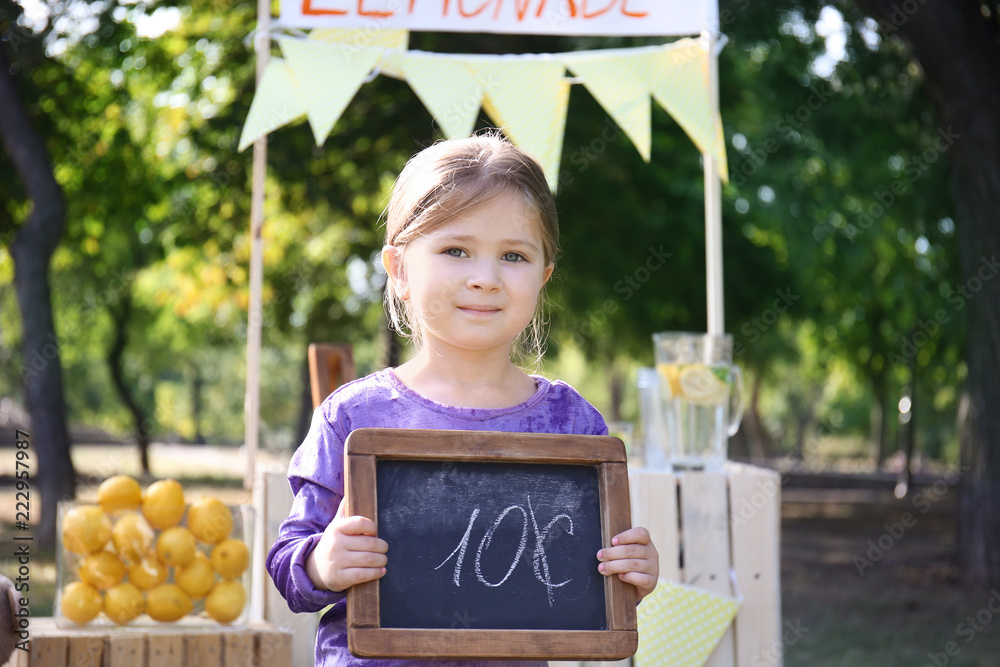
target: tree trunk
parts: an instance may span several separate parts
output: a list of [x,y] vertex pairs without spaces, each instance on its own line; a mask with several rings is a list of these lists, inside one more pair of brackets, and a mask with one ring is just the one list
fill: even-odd
[[113,383],[122,401],[132,417],[137,445],[139,449],[141,466],[143,475],[150,475],[149,458],[150,433],[147,424],[147,415],[131,394],[130,385],[125,379],[122,360],[127,344],[127,330],[131,309],[131,286],[126,286],[119,308],[110,310],[115,324],[115,337],[107,356],[107,360]]
[[928,94],[937,109],[941,140],[939,146],[949,160],[963,279],[949,298],[949,303],[966,311],[968,330],[966,349],[968,374],[960,401],[959,436],[963,468],[959,506],[958,541],[962,572],[970,583],[991,586],[1000,584],[1000,410],[1000,306],[1000,265],[1000,226],[995,215],[1000,206],[1000,46],[1000,25],[995,17],[984,17],[979,2],[924,0],[909,14],[892,0],[857,0],[859,6],[881,23],[886,30],[897,29],[912,46],[924,73]]
[[32,203],[32,211],[9,248],[14,264],[14,283],[22,321],[23,343],[23,365],[21,373],[25,384],[26,405],[31,416],[31,438],[35,458],[31,472],[41,497],[39,522],[36,537],[41,547],[55,544],[56,501],[75,497],[76,483],[70,450],[58,339],[55,333],[49,286],[49,261],[65,229],[65,205],[60,187],[54,177],[50,160],[43,140],[35,130],[10,72],[11,66],[4,47],[0,47],[0,137]]
[[201,430],[203,401],[202,392],[204,384],[204,379],[201,372],[199,363],[193,364],[194,376],[192,383],[191,408],[194,428],[194,444],[203,445],[207,443]]
[[887,423],[886,419],[887,409],[887,390],[885,384],[885,374],[871,376],[874,399],[870,406],[870,420],[869,424],[870,454],[876,470],[879,470],[886,455],[886,439]]
[[762,376],[761,372],[755,372],[751,386],[750,398],[745,408],[741,430],[745,432],[748,446],[748,455],[751,461],[762,464],[773,453],[774,447],[773,438],[762,420],[759,410],[759,401],[762,384]]

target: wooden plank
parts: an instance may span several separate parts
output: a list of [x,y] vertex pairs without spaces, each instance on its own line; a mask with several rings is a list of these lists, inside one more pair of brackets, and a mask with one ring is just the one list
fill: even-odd
[[[683,561],[683,581],[689,585],[722,595],[732,596],[730,577],[731,558],[730,553],[728,483],[726,474],[722,472],[686,472],[679,475]],[[706,667],[732,667],[735,659],[734,634],[731,625],[706,663]]]
[[[623,463],[605,463],[599,467],[599,481],[601,498],[602,530],[605,546],[610,546],[610,539],[631,527],[629,504],[627,465]],[[635,587],[623,582],[616,576],[604,577],[608,630],[621,630],[636,631],[637,627]]]
[[[293,613],[266,572],[260,572],[264,580],[261,586],[264,590],[264,620],[275,627],[286,628],[292,630],[292,660],[289,667],[311,667],[314,663],[315,637],[319,619],[319,613]],[[282,473],[266,473],[263,477],[263,521],[264,545],[273,545],[278,537],[281,523],[288,517],[294,499],[286,475]]]
[[222,657],[221,664],[225,667],[253,667],[255,655],[254,646],[254,633],[250,631],[242,631],[238,632],[227,632],[222,635]]
[[307,354],[312,398],[314,409],[320,405],[330,393],[343,384],[356,378],[356,374],[351,345],[320,344],[314,343],[309,345]]
[[279,667],[290,664],[292,653],[292,646],[290,633],[277,631],[261,631],[255,637],[255,656],[254,667]]
[[380,459],[444,460],[461,461],[484,461],[514,459],[526,463],[600,464],[605,462],[626,463],[625,447],[620,439],[607,436],[584,436],[560,434],[538,434],[436,430],[362,428],[353,431],[345,444],[348,455],[378,455]]
[[[348,504],[348,516],[364,516],[375,522],[377,531],[376,470],[376,457],[372,455],[356,456],[346,456],[345,487],[346,500]],[[380,622],[379,610],[378,581],[375,580],[352,586],[347,597],[347,617],[350,625],[356,627],[377,627]]]
[[177,667],[183,664],[185,654],[183,634],[149,634],[147,648],[147,667]]
[[353,650],[356,655],[369,657],[407,653],[418,659],[434,660],[441,657],[441,649],[447,645],[449,654],[459,654],[474,659],[544,659],[548,656],[564,660],[579,659],[620,659],[634,654],[637,643],[637,634],[630,631],[565,631],[499,630],[478,631],[474,633],[455,632],[450,630],[361,628],[354,630]]
[[104,637],[90,634],[80,635],[73,634],[69,636],[69,657],[73,667],[102,667],[104,651]]
[[222,656],[222,642],[220,634],[213,632],[197,632],[186,636],[184,644],[185,661],[187,665],[202,667],[220,667]]
[[743,467],[730,472],[730,504],[733,565],[739,590],[744,599],[735,621],[735,639],[736,663],[737,667],[781,666],[783,653],[774,651],[775,643],[781,640],[780,555],[780,477],[776,472],[758,468]]
[[660,470],[640,469],[630,471],[630,481],[632,522],[634,526],[643,526],[649,530],[651,539],[659,554],[660,577],[672,581],[680,581],[680,543],[679,538],[677,477],[674,473]]
[[68,662],[69,641],[67,636],[33,636],[30,642],[30,662],[33,667],[64,667]]
[[137,667],[146,664],[146,638],[141,635],[127,635],[121,632],[109,633],[105,649],[105,658],[104,667]]

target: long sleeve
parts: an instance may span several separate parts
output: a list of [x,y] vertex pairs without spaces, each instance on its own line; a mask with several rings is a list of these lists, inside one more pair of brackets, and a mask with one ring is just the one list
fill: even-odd
[[318,589],[312,582],[305,569],[306,558],[318,542],[327,525],[336,515],[342,496],[326,488],[305,480],[299,480],[300,484],[289,516],[281,525],[278,538],[270,550],[267,559],[267,568],[279,592],[285,599],[293,612],[315,612],[345,599],[347,594]]

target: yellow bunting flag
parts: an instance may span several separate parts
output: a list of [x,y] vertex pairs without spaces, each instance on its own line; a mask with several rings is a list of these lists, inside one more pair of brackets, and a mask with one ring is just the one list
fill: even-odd
[[359,49],[372,48],[405,50],[408,45],[408,31],[393,29],[339,28],[314,29],[308,34],[311,39],[340,43],[349,45]]
[[378,61],[381,54],[381,49],[355,49],[346,44],[309,39],[281,38],[279,42],[301,92],[302,98],[317,145],[322,145],[348,104]]
[[555,192],[557,188],[569,93],[569,82],[564,76],[564,66],[557,60],[511,57],[503,58],[469,59],[467,63],[476,76],[484,92],[483,107],[495,123],[511,141],[532,155],[541,164],[550,188]]
[[668,112],[685,131],[701,152],[713,155],[719,162],[720,179],[728,183],[728,169],[721,123],[717,109],[713,107],[708,75],[709,55],[697,39],[690,38],[677,41],[664,48],[651,63],[650,78],[650,89],[654,99]]
[[450,139],[467,136],[472,132],[479,114],[484,88],[463,61],[457,58],[426,53],[411,52],[401,56],[400,66],[402,75],[437,122],[445,136]]
[[300,93],[293,79],[286,62],[280,58],[272,58],[265,69],[250,108],[247,119],[242,131],[238,151],[242,151],[260,137],[304,115],[306,110],[300,99]]
[[644,160],[650,162],[651,134],[650,124],[651,110],[649,78],[651,62],[660,56],[656,51],[643,50],[628,54],[602,55],[590,55],[576,58],[568,54],[561,59],[572,73],[583,79],[583,84],[632,141]]
[[634,667],[658,667],[664,665],[672,667],[701,667],[707,660],[737,613],[740,604],[737,600],[681,584],[660,580],[656,589],[640,603],[637,609],[639,638],[638,648],[633,658]]

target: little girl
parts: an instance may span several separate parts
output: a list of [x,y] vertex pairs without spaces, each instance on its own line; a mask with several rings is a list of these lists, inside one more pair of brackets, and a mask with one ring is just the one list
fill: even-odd
[[[414,339],[416,354],[397,368],[388,368],[340,387],[315,411],[311,429],[289,465],[289,480],[296,499],[267,558],[268,572],[294,612],[315,612],[333,604],[320,621],[316,642],[315,665],[403,666],[429,663],[422,661],[386,661],[359,659],[348,653],[346,637],[346,588],[384,575],[392,546],[377,537],[374,523],[366,517],[344,515],[344,441],[355,428],[380,427],[606,435],[609,431],[600,413],[567,384],[525,373],[512,362],[512,354],[530,349],[541,356],[540,291],[551,276],[558,247],[558,228],[554,201],[538,163],[495,133],[437,143],[414,156],[399,175],[387,211],[386,237],[381,259],[388,275],[386,305],[393,327]],[[599,572],[635,585],[639,600],[653,590],[658,576],[658,556],[646,529],[637,527],[619,534],[596,554]],[[432,664],[464,667],[501,665],[540,666],[541,662],[441,662]]]

